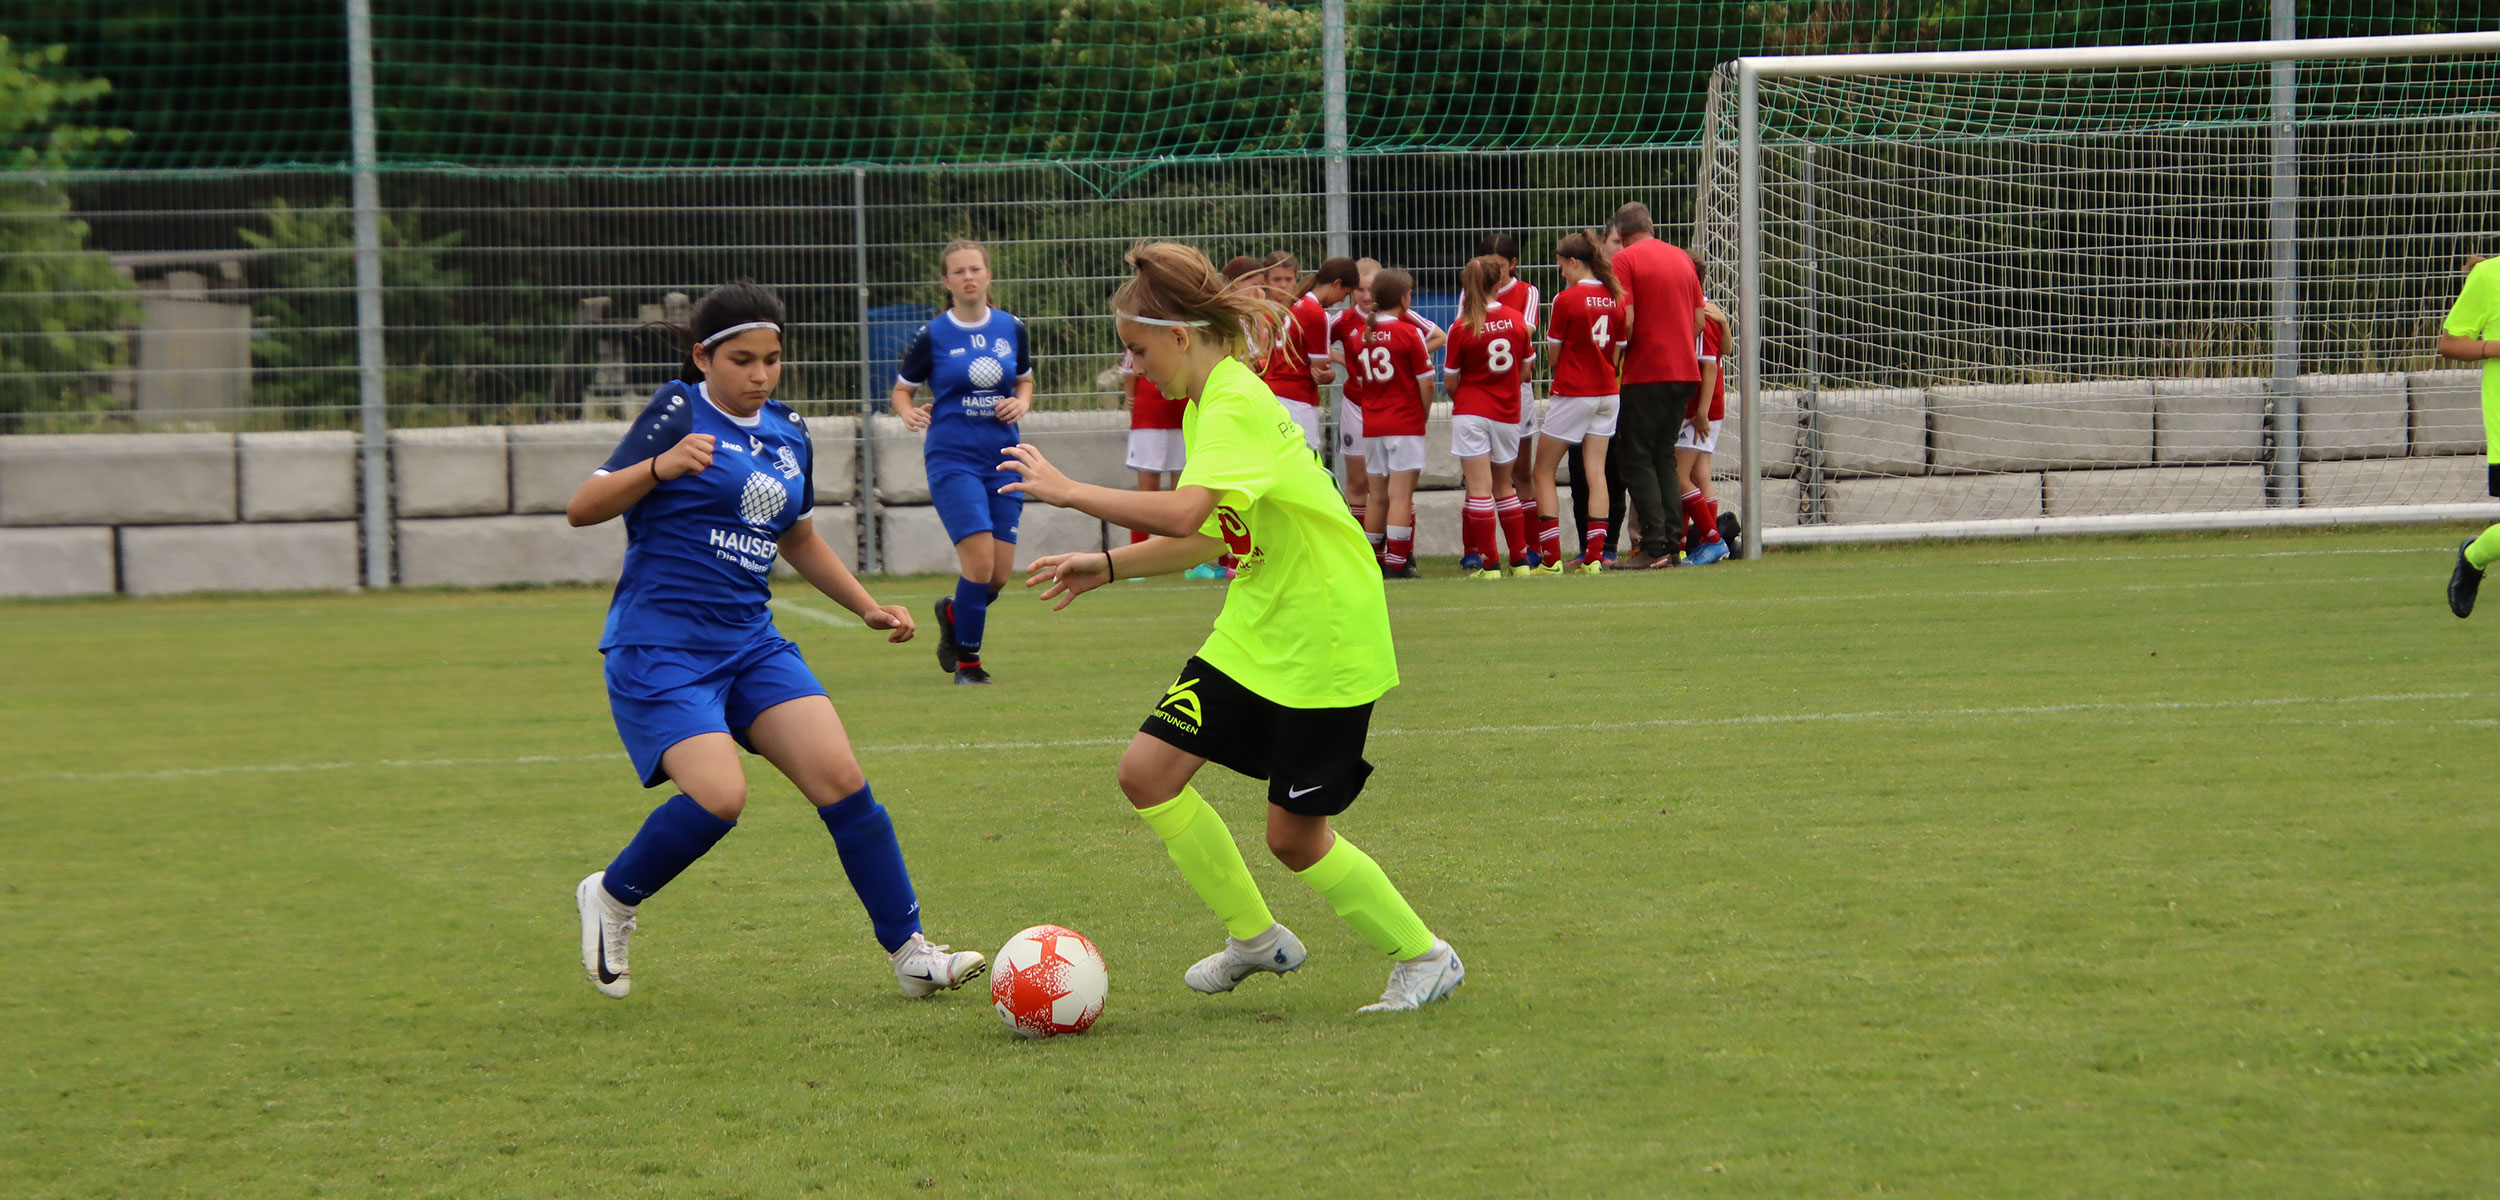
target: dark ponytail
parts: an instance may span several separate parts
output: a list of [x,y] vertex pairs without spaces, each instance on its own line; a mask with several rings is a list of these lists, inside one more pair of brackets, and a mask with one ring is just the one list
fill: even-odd
[[714,335],[733,326],[762,321],[785,327],[787,323],[783,303],[774,292],[747,279],[717,286],[697,303],[685,325],[665,324],[661,326],[675,337],[686,355],[677,375],[678,381],[691,384],[703,381],[703,376],[692,355],[695,348]]

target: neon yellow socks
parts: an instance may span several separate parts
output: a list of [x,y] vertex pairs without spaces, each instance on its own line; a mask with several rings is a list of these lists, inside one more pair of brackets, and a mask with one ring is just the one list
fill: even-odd
[[1375,861],[1339,833],[1331,850],[1298,875],[1332,905],[1338,916],[1381,951],[1404,961],[1432,951],[1435,938]]
[[1184,787],[1176,798],[1138,813],[1165,842],[1169,856],[1187,882],[1222,921],[1232,937],[1248,941],[1275,923],[1230,833],[1214,810],[1193,787]]
[[2500,525],[2493,525],[2464,548],[2464,556],[2468,564],[2477,570],[2486,570],[2496,561],[2500,561]]

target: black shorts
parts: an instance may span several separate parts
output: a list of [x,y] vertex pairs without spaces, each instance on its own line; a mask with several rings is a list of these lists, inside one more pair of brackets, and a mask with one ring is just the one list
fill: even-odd
[[1358,796],[1373,768],[1362,756],[1373,704],[1333,708],[1292,708],[1265,699],[1193,655],[1139,731],[1246,776],[1269,781],[1269,803],[1306,816],[1332,816],[1344,811]]

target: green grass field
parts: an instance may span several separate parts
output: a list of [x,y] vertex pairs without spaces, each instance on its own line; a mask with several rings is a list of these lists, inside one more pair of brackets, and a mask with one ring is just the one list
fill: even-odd
[[[1,605],[0,1196],[1442,1195],[2473,1196],[2500,1190],[2499,609],[2460,623],[2441,599],[2457,532],[2414,529],[1826,550],[1661,576],[1414,583],[1390,589],[1405,681],[1378,709],[1372,788],[1343,821],[1471,967],[1452,1002],[1398,1018],[1359,1017],[1386,965],[1259,847],[1260,786],[1211,770],[1200,785],[1234,825],[1276,910],[1313,948],[1307,970],[1210,999],[1179,977],[1221,935],[1112,785],[1114,757],[1220,602],[1212,585],[1121,584],[1060,614],[1012,602],[991,618],[992,690],[947,687],[928,651],[786,611],[780,620],[828,683],[908,849],[933,938],[984,950],[1043,920],[1087,931],[1111,964],[1110,1007],[1085,1037],[1019,1042],[976,990],[903,1000],[812,814],[761,761],[744,827],[645,909],[629,1000],[601,999],[579,976],[571,886],[615,852],[648,808],[615,746],[593,647],[607,597],[592,589]],[[882,584],[925,615],[935,582]]]

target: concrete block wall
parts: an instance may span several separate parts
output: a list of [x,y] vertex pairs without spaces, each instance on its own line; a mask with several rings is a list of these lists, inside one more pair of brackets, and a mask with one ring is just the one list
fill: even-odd
[[[2269,381],[2251,379],[1992,388],[1890,389],[1769,394],[1762,417],[1763,513],[1746,515],[1755,528],[1796,523],[1807,456],[1819,447],[1832,521],[1870,522],[2231,510],[2261,506]],[[359,436],[343,432],[0,436],[0,596],[356,587],[362,576]],[[622,556],[622,523],[573,531],[560,514],[575,489],[629,430],[626,422],[400,430],[389,437],[398,582],[456,586],[613,580]],[[2470,368],[2301,380],[2304,504],[2320,506],[2484,500],[2480,373]],[[952,572],[955,555],[928,502],[918,440],[891,417],[813,421],[818,531],[855,562],[864,532],[877,535],[888,572]],[[1107,410],[1030,415],[1022,432],[1074,478],[1126,488],[1126,413]],[[1448,452],[1447,405],[1434,406],[1418,503],[1419,551],[1454,555],[1459,527],[1458,467]],[[1019,557],[1117,544],[1126,533],[1080,515],[1036,505],[1027,507]],[[878,524],[864,531],[853,508],[862,433],[874,440]],[[1722,431],[1720,465],[1730,473],[1742,449],[1734,421]]]

